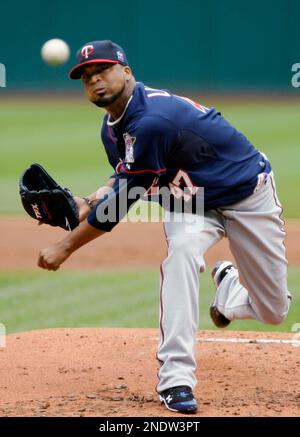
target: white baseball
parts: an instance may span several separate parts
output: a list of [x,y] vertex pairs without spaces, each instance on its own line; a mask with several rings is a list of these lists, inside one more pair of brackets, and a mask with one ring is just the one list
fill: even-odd
[[51,39],[44,43],[41,49],[41,56],[44,61],[45,62],[50,65],[55,66],[61,65],[67,62],[69,58],[70,54],[70,49],[67,43],[60,39]]

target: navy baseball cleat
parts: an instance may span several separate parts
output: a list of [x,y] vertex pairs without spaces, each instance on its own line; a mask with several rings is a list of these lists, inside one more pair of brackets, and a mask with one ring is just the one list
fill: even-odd
[[[237,269],[231,262],[227,261],[220,261],[216,263],[216,264],[211,273],[214,282],[216,287],[217,288],[228,272],[232,269]],[[210,315],[213,322],[218,328],[225,328],[232,322],[224,316],[217,308],[213,303],[210,308]]]
[[197,401],[194,397],[191,388],[187,386],[177,386],[166,390],[159,394],[159,398],[161,402],[166,406],[166,408],[172,411],[189,414],[197,412]]
[[219,328],[224,328],[228,326],[231,322],[231,321],[224,316],[217,308],[216,306],[212,305],[211,304],[210,311],[210,316],[214,324]]

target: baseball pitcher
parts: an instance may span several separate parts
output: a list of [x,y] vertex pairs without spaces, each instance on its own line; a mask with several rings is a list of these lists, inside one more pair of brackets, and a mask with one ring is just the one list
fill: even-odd
[[[98,107],[106,110],[102,128],[102,140],[110,163],[114,171],[107,184],[84,199],[75,198],[80,223],[72,229],[64,239],[40,251],[37,265],[44,269],[55,270],[75,251],[92,240],[112,230],[138,198],[154,189],[170,189],[170,202],[161,202],[166,211],[164,225],[168,248],[168,254],[161,267],[160,306],[160,336],[157,355],[160,365],[157,389],[161,402],[170,410],[183,413],[197,412],[197,402],[192,392],[196,384],[195,373],[196,364],[194,349],[198,318],[199,273],[205,270],[204,256],[206,251],[223,237],[227,237],[237,266],[228,261],[218,261],[212,272],[216,293],[209,312],[216,326],[223,328],[235,320],[252,319],[271,324],[279,324],[286,316],[289,310],[290,296],[287,287],[287,262],[285,254],[282,209],[278,199],[270,163],[265,155],[256,149],[246,137],[223,118],[216,109],[206,107],[167,91],[150,88],[135,80],[123,49],[113,42],[106,40],[86,43],[77,53],[77,64],[69,74],[71,79],[81,79],[87,98]],[[189,207],[181,211],[176,207],[176,201],[188,198]],[[199,214],[195,205],[201,191],[203,195],[203,214]],[[129,194],[137,188],[139,193],[136,197]]]

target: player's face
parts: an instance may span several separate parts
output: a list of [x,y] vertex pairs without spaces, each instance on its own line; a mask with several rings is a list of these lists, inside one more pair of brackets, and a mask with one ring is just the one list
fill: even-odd
[[87,97],[90,101],[99,107],[107,107],[117,100],[122,94],[126,86],[126,82],[131,73],[129,67],[124,67],[119,64],[102,63],[87,65],[84,69],[81,77]]

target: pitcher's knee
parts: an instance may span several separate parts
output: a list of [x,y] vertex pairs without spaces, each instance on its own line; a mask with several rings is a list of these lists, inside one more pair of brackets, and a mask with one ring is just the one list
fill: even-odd
[[265,311],[262,318],[264,323],[273,325],[277,325],[281,324],[286,317],[288,313],[289,309],[289,304],[288,300],[285,301],[283,305],[279,307],[276,309],[268,309],[268,311]]
[[170,248],[171,248],[177,252],[177,255],[181,255],[185,256],[199,254],[201,251],[200,242],[198,237],[192,234],[181,234],[171,239],[170,244]]
[[268,315],[263,317],[263,322],[267,324],[276,325],[280,325],[284,319],[285,319],[286,315],[282,315],[277,313],[269,313]]

